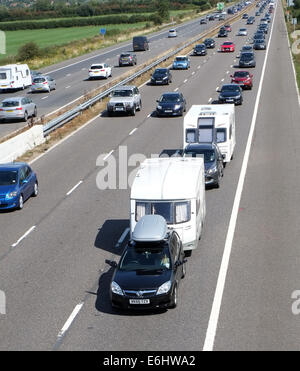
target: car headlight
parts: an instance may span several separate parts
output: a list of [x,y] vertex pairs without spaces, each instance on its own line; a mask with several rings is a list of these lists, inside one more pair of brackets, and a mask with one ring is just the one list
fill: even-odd
[[162,106],[161,105],[157,105],[157,109],[161,110],[162,108]]
[[176,110],[177,110],[181,108],[181,105],[177,104],[174,106],[175,111]]
[[157,291],[156,295],[158,295],[165,294],[169,292],[171,288],[171,281],[168,281],[166,282],[162,285],[161,285]]
[[8,193],[6,196],[7,199],[11,199],[17,196],[18,194],[18,192],[17,191],[13,191],[13,192]]
[[217,172],[217,167],[215,166],[207,170],[207,174],[212,174],[216,172]]
[[241,95],[238,95],[234,98],[236,99],[240,99],[241,97]]
[[121,296],[124,296],[124,294],[122,290],[118,284],[114,281],[111,284],[111,289],[113,293]]
[[163,80],[167,79],[168,77],[169,76],[165,76],[164,78],[163,76]]

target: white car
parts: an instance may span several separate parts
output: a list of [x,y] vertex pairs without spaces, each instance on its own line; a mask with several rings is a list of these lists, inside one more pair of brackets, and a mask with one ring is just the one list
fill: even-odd
[[92,65],[89,70],[89,79],[102,78],[106,78],[106,79],[111,76],[112,76],[112,68],[105,63],[101,63],[103,64],[92,64]]
[[239,30],[237,35],[240,36],[247,36],[247,29],[246,28],[243,28],[239,29]]
[[173,37],[177,37],[177,31],[174,29],[170,29],[172,30],[169,30],[168,38],[169,36],[169,38]]

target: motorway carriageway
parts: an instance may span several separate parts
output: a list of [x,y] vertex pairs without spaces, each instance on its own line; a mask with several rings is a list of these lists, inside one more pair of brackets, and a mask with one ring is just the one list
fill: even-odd
[[[96,176],[101,169],[95,164],[99,155],[106,153],[117,158],[119,145],[127,146],[128,155],[139,153],[149,156],[162,150],[180,148],[182,144],[182,118],[157,118],[151,116],[157,98],[164,92],[177,89],[184,94],[189,108],[193,104],[204,104],[217,98],[216,88],[229,81],[229,76],[236,68],[238,51],[245,42],[245,38],[234,36],[245,21],[236,22],[228,39],[236,40],[236,53],[221,54],[215,49],[209,51],[207,57],[191,57],[191,69],[187,71],[173,71],[173,84],[167,87],[142,86],[143,109],[134,117],[99,117],[37,160],[32,165],[39,175],[40,197],[28,201],[21,212],[1,213],[0,287],[7,295],[7,314],[0,316],[1,350],[172,350],[263,350],[300,349],[300,321],[291,311],[291,295],[299,281],[299,194],[297,185],[299,181],[299,107],[282,8],[280,1],[272,19],[274,25],[265,66],[266,51],[256,51],[257,65],[254,70],[254,90],[244,92],[244,104],[236,109],[237,143],[234,159],[226,168],[220,189],[206,190],[207,214],[203,237],[187,264],[187,274],[180,287],[178,307],[174,310],[149,314],[137,314],[119,313],[111,310],[108,295],[109,283],[112,273],[103,260],[112,258],[118,260],[124,245],[116,246],[128,226],[130,189],[100,191],[96,186]],[[233,233],[233,241],[229,243],[229,255],[227,261],[223,259],[224,246],[228,240],[228,231]],[[248,139],[252,145],[247,169],[243,161]],[[240,203],[236,191],[240,176],[244,182]],[[256,28],[257,22],[247,27],[251,36]],[[237,210],[236,227],[231,210]],[[225,39],[217,39],[217,48]]]

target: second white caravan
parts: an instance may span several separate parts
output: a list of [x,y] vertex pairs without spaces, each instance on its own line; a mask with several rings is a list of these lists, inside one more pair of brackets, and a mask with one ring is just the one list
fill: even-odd
[[230,162],[233,157],[233,155],[236,143],[235,122],[235,108],[233,104],[222,104],[218,105],[193,105],[186,114],[184,118],[183,131],[183,149],[190,143],[209,143],[213,142],[217,143],[224,159],[224,163]]
[[206,213],[205,192],[204,165],[203,158],[180,158],[154,158],[145,160],[139,168],[132,184],[130,202],[130,224],[131,236],[137,222],[145,215],[157,214],[164,217],[169,227],[177,232],[182,241],[186,255],[190,255],[193,249],[197,248],[199,240],[201,236]]
[[0,90],[10,90],[23,89],[32,85],[32,80],[29,68],[27,64],[12,64],[10,65],[0,66]]

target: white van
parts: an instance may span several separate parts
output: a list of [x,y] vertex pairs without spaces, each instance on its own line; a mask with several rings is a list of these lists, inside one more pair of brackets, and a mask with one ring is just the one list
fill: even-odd
[[178,234],[181,239],[186,255],[190,255],[193,249],[197,249],[198,241],[201,236],[206,213],[205,192],[204,163],[203,158],[176,158],[158,158],[146,159],[139,168],[132,184],[130,200],[130,225],[131,237],[136,224],[142,216],[156,214],[163,216],[166,220],[169,228],[174,229]]
[[31,86],[32,80],[29,68],[27,64],[10,64],[12,65],[0,66],[0,90],[6,90],[23,89],[26,87]]
[[217,105],[193,105],[186,114],[184,118],[183,131],[183,149],[190,143],[205,143],[216,142],[224,159],[224,164],[232,160],[236,143],[235,122],[235,108],[233,104],[219,104]]

